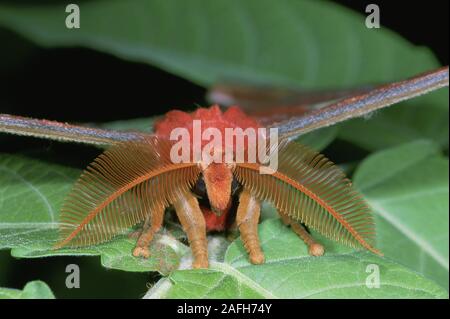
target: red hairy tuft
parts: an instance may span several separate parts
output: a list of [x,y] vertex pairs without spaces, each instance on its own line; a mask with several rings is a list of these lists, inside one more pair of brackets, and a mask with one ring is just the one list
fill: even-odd
[[228,210],[223,213],[219,216],[217,215],[208,208],[202,206],[201,209],[205,219],[206,226],[206,230],[209,231],[223,231],[227,228],[229,223],[228,219],[230,215]]
[[[239,107],[235,106],[230,107],[224,112],[221,111],[218,105],[214,105],[208,108],[199,108],[195,111],[191,113],[187,113],[182,111],[176,110],[168,112],[165,117],[155,123],[154,128],[155,132],[158,137],[168,139],[172,131],[177,128],[186,128],[190,134],[192,144],[193,128],[193,120],[201,120],[202,132],[208,128],[216,128],[220,130],[222,134],[222,137],[225,137],[225,128],[241,128],[244,130],[248,128],[252,128],[256,129],[261,127],[256,120],[246,115]],[[202,146],[206,145],[209,141],[202,141]]]

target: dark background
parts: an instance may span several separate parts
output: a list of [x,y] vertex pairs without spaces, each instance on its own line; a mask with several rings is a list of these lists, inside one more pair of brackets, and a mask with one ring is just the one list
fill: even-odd
[[[7,113],[72,122],[98,122],[150,116],[163,113],[173,108],[191,109],[196,105],[205,105],[205,89],[182,79],[147,65],[123,61],[109,55],[82,48],[64,49],[42,49],[9,31],[0,29],[1,56],[0,71],[0,113]],[[157,276],[141,273],[132,273],[103,269],[97,258],[54,257],[56,258],[18,260],[10,257],[8,251],[1,251],[0,256],[0,287],[22,288],[27,281],[38,279],[46,281],[59,297],[117,297],[140,298],[147,289],[146,284],[157,281]],[[415,44],[431,47],[443,65],[448,65],[448,1],[359,1],[341,0],[335,1],[363,14],[368,3],[377,3],[381,8],[381,25],[396,31]],[[98,154],[98,150],[90,147],[63,144],[20,137],[0,136],[1,152],[30,152],[37,149],[46,149],[45,154],[35,155],[54,161],[82,168]],[[65,289],[65,266],[70,263],[76,263],[82,268],[81,289]]]

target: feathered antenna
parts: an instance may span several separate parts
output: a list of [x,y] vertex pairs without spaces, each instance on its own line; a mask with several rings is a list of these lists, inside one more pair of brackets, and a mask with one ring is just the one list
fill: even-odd
[[173,164],[170,159],[170,142],[153,137],[147,137],[137,141],[126,142],[112,147],[97,158],[83,173],[66,199],[61,210],[60,225],[60,240],[55,249],[70,244],[72,247],[90,245],[106,241],[115,235],[144,220],[153,211],[158,211],[172,203],[190,189],[198,177],[199,169],[195,163],[189,163]]
[[354,247],[363,247],[377,254],[382,255],[379,251],[373,247],[375,239],[375,230],[373,217],[370,208],[360,193],[356,191],[341,169],[321,154],[294,142],[289,144],[285,143],[273,152],[279,151],[278,158],[278,169],[272,174],[260,175],[261,163],[236,163],[234,170],[234,174],[238,181],[260,200],[266,200],[274,204],[277,209],[297,221],[301,222],[329,238]]

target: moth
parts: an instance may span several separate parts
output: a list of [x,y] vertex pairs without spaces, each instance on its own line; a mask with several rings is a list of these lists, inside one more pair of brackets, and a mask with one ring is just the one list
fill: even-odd
[[[305,92],[300,96],[271,91],[257,92],[251,88],[236,87],[228,85],[214,87],[209,91],[210,99],[223,105],[239,102],[246,106],[245,111],[235,105],[223,110],[217,105],[207,108],[200,108],[191,113],[172,110],[156,122],[153,133],[127,132],[84,127],[51,121],[0,114],[0,132],[44,138],[65,142],[75,142],[108,147],[82,174],[65,200],[60,215],[60,239],[54,248],[86,246],[104,242],[140,223],[142,227],[132,254],[137,257],[149,258],[149,246],[154,236],[162,226],[164,214],[169,207],[173,208],[187,236],[193,255],[193,268],[208,268],[207,232],[225,230],[233,227],[238,229],[251,263],[260,264],[265,262],[258,235],[261,202],[268,201],[276,207],[281,219],[307,244],[310,255],[319,256],[324,254],[324,247],[313,238],[307,228],[313,229],[327,237],[356,248],[363,248],[377,254],[382,254],[375,247],[375,226],[370,207],[342,171],[327,158],[315,151],[294,141],[300,135],[352,118],[358,117],[399,102],[447,86],[449,82],[448,66],[406,80],[362,89],[311,93]],[[170,156],[174,146],[169,137],[174,128],[183,128],[192,131],[194,119],[206,124],[204,129],[213,128],[222,131],[226,128],[276,128],[280,137],[276,149],[279,168],[270,174],[259,174],[262,163],[246,161],[210,162],[195,161],[175,163]]]

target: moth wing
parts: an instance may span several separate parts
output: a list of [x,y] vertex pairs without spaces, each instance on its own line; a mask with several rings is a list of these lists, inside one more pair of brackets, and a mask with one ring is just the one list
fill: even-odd
[[38,138],[42,138],[64,142],[73,142],[101,146],[109,146],[127,141],[138,140],[151,134],[135,131],[122,131],[107,129],[87,127],[88,126],[74,125],[53,121],[36,119],[5,114],[0,114],[0,132],[26,136],[32,136]]
[[366,91],[357,92],[343,97],[333,101],[325,103],[319,108],[310,110],[300,115],[292,116],[285,120],[277,121],[269,126],[278,128],[279,135],[284,139],[294,139],[303,134],[353,118],[359,117],[388,106],[419,96],[449,85],[449,66],[422,73],[407,79],[376,86]]
[[371,90],[374,87],[370,86],[346,89],[310,90],[288,89],[279,87],[265,86],[243,83],[224,82],[213,86],[208,92],[207,97],[210,102],[228,107],[228,106],[237,105],[249,115],[254,118],[261,124],[265,126],[271,126],[275,123],[288,120],[293,117],[299,117],[312,110],[320,109],[320,108],[344,98],[365,93]]
[[278,127],[280,136],[284,138],[293,138],[319,128],[329,126],[348,119],[358,117],[374,111],[427,93],[449,85],[449,67],[445,66],[437,69],[422,73],[407,79],[373,86],[344,90],[288,93],[282,90],[274,90],[270,88],[255,88],[251,86],[224,84],[213,87],[207,96],[212,100],[223,105],[240,104],[251,115],[260,120],[261,124],[271,127]]

